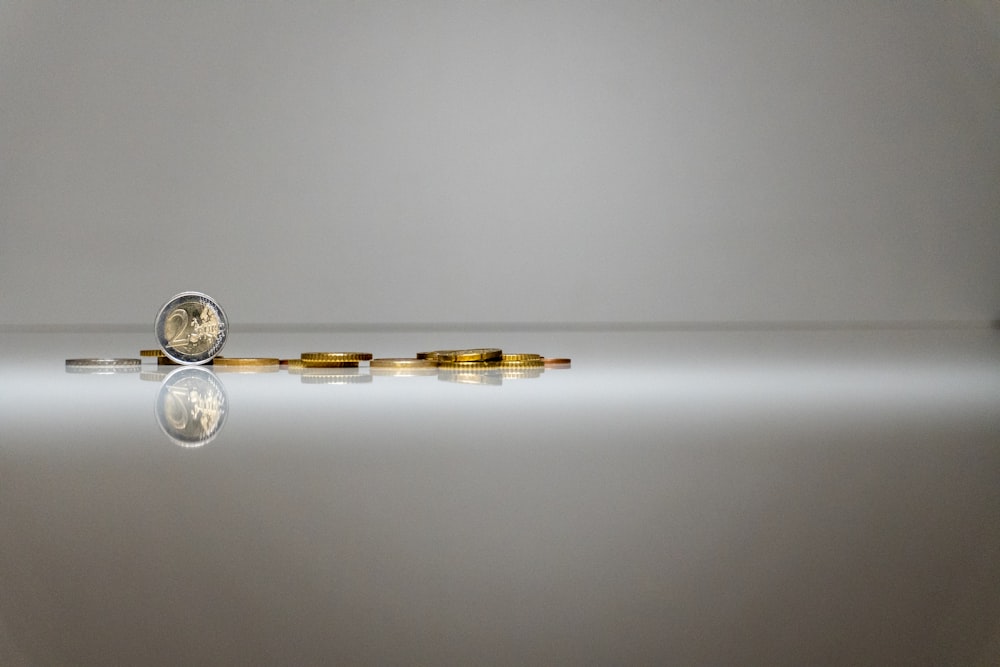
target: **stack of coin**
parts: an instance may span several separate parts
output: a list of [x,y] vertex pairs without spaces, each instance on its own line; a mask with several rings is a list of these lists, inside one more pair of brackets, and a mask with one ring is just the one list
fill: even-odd
[[301,354],[302,365],[306,368],[335,368],[358,367],[361,361],[370,361],[373,357],[372,353],[362,352],[305,352]]

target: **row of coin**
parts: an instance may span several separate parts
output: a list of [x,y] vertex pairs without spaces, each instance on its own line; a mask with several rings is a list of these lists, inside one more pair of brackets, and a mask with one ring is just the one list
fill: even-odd
[[[405,369],[425,369],[478,370],[494,368],[538,368],[551,367],[568,368],[571,362],[569,358],[548,358],[532,353],[504,353],[500,348],[476,348],[456,350],[441,350],[417,353],[414,358],[376,358],[369,352],[305,352],[297,359],[283,359],[275,357],[231,357],[217,356],[205,363],[217,366],[241,367],[312,368],[357,368],[364,360],[372,368]],[[120,358],[108,359],[66,359],[66,365],[76,367],[114,367],[139,366],[142,358],[154,360],[160,365],[179,365],[158,349],[141,350],[139,359]]]

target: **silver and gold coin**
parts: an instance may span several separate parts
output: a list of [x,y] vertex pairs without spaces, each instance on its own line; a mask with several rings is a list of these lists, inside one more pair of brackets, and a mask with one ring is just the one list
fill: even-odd
[[224,312],[217,302],[209,296],[199,292],[183,292],[172,297],[160,310],[155,321],[154,329],[157,340],[165,355],[170,359],[180,364],[191,365],[203,364],[213,359],[222,349],[228,336],[228,321]]

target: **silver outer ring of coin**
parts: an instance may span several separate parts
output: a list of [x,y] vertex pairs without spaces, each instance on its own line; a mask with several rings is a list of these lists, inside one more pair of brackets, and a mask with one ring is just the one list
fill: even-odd
[[[198,365],[206,363],[220,353],[224,346],[228,336],[228,319],[223,309],[213,298],[204,293],[193,291],[186,291],[175,295],[165,303],[158,313],[154,322],[154,334],[160,348],[168,358],[181,365]],[[214,344],[206,352],[199,355],[186,355],[172,352],[165,339],[164,332],[167,316],[181,302],[197,301],[214,309],[219,320],[220,326],[220,331]]]
[[141,366],[141,360],[137,358],[83,358],[81,359],[66,359],[65,366],[78,367],[105,368],[136,367]]

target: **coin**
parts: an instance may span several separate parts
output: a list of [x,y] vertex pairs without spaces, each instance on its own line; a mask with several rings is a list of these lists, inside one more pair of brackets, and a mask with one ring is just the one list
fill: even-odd
[[547,358],[546,356],[543,360],[544,365],[548,367],[569,367],[571,363],[571,358]]
[[136,367],[141,366],[141,359],[135,358],[83,358],[79,359],[66,359],[65,364],[72,367],[96,367],[105,368]]
[[144,349],[139,351],[140,357],[154,357],[159,358],[166,356],[162,349]]
[[544,368],[545,364],[541,359],[504,359],[499,362],[501,368]]
[[503,353],[501,357],[501,361],[512,361],[541,360],[542,358],[540,354],[526,353]]
[[370,365],[371,368],[407,369],[433,369],[437,367],[437,362],[428,359],[410,358],[376,358],[371,360]]
[[416,358],[421,359],[425,359],[435,361],[440,361],[440,355],[454,353],[454,350],[436,350],[438,351],[420,352],[416,353]]
[[156,317],[154,329],[158,343],[167,357],[180,364],[189,365],[203,364],[212,359],[220,352],[226,342],[228,331],[228,320],[223,310],[215,300],[201,292],[183,292],[172,297],[161,309]]
[[249,358],[227,357],[215,357],[213,366],[251,366],[255,367],[264,366],[278,366],[280,362],[278,358]]
[[373,356],[371,353],[363,352],[305,352],[301,354],[301,358],[305,365],[309,366],[311,362],[339,362],[350,361],[354,362],[371,360]]
[[480,361],[499,360],[502,356],[502,350],[498,348],[477,348],[475,349],[467,349],[448,351],[439,351],[437,355],[438,362],[465,362]]
[[479,361],[441,361],[438,368],[452,370],[467,370],[476,371],[499,368],[502,363],[498,360],[483,360]]

